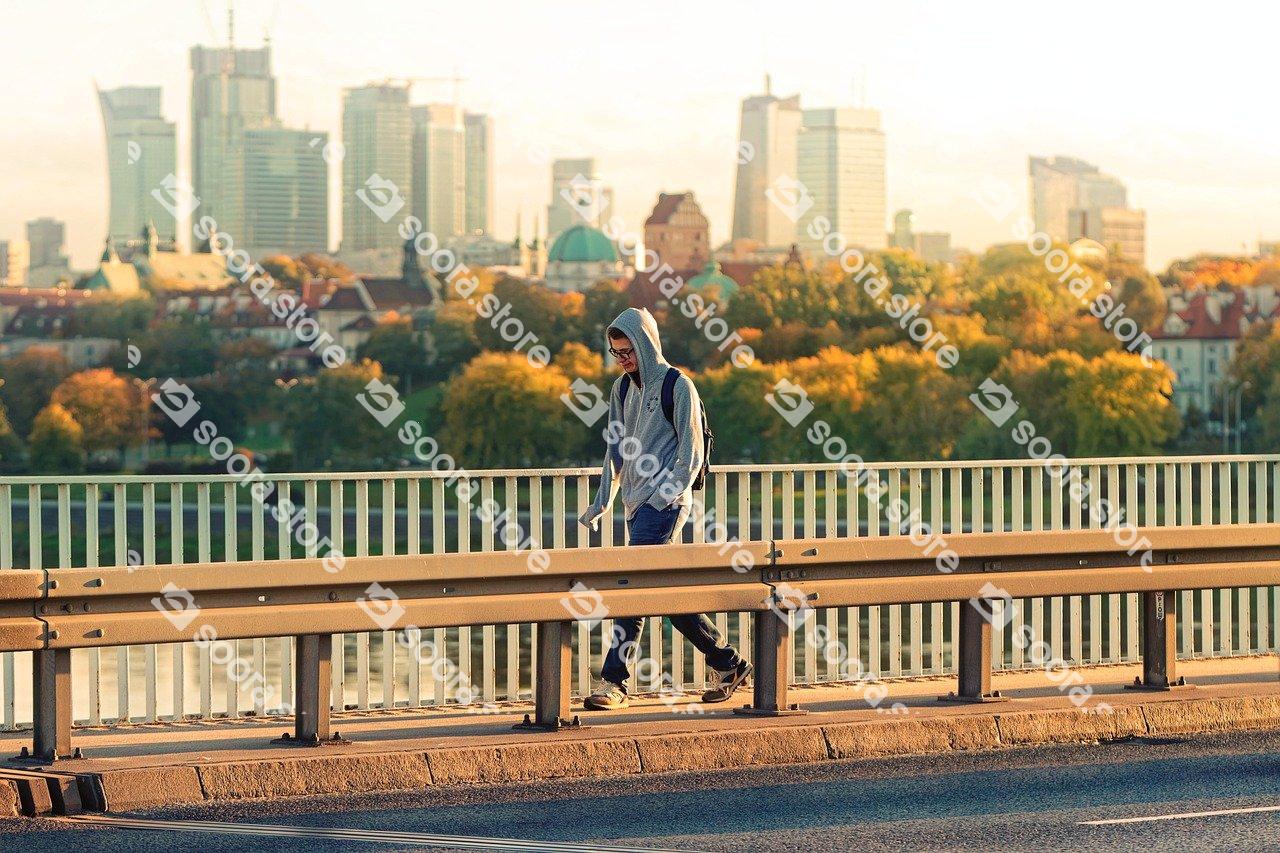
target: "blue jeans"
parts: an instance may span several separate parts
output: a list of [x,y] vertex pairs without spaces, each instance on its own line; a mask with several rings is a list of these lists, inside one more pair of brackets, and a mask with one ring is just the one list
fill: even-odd
[[[726,643],[708,617],[702,614],[669,616],[672,626],[691,641],[697,650],[705,655],[708,666],[717,671],[731,671],[743,661],[737,651]],[[689,514],[689,507],[673,506],[660,511],[646,504],[641,506],[629,523],[628,545],[668,545],[678,534]],[[642,617],[624,617],[615,619],[611,647],[606,657],[601,673],[603,679],[622,686],[625,692],[630,675],[630,664],[635,657],[643,625]]]

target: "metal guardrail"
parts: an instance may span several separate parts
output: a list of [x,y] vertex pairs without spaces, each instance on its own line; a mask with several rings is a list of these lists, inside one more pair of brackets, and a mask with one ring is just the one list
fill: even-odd
[[[575,587],[593,589],[603,610],[613,617],[715,611],[752,613],[756,675],[751,713],[770,715],[799,711],[788,702],[792,612],[813,605],[842,607],[993,598],[993,588],[1006,595],[1143,593],[1144,684],[1166,690],[1175,679],[1176,591],[1280,584],[1280,524],[1189,529],[1147,528],[1137,531],[1150,542],[1150,553],[1130,553],[1109,530],[958,534],[948,542],[958,559],[942,573],[936,560],[907,538],[775,540],[744,544],[752,567],[717,543],[660,547],[553,551],[544,572],[530,573],[526,553],[445,554],[354,558],[334,573],[319,559],[180,565],[141,568],[0,571],[0,651],[34,651],[35,717],[33,756],[44,761],[71,754],[71,649],[192,640],[211,631],[219,638],[294,636],[295,743],[314,744],[330,738],[331,635],[368,629],[371,613],[358,601],[373,582],[397,591],[399,609],[379,626],[391,630],[461,626],[497,622],[537,622],[534,727],[555,729],[569,717],[572,625],[567,598]],[[991,697],[992,624],[977,607],[961,603],[959,626],[959,701],[983,701]],[[200,606],[181,621],[154,603],[158,590],[171,583],[187,590]]]
[[[1130,523],[1152,528],[1280,523],[1280,455],[1091,458],[1068,460],[1071,481],[1036,459],[872,463],[868,470],[884,485],[882,501],[870,501],[835,463],[717,466],[697,500],[720,526],[686,525],[684,543],[809,538],[891,538],[904,532],[886,517],[886,506],[900,498],[930,529],[946,539],[973,531],[1030,532],[1099,527],[1092,505],[1102,497]],[[306,549],[229,475],[0,477],[0,569],[62,570],[106,565],[217,564],[299,557]],[[294,639],[257,637],[208,645],[150,643],[78,650],[73,657],[76,721],[91,725],[280,714],[292,707]],[[267,474],[278,490],[290,490],[298,511],[349,558],[499,551],[513,547],[450,488],[445,472],[409,471]],[[1033,594],[994,605],[1002,626],[993,636],[993,667],[1016,670],[1031,665],[1012,637],[1025,628],[1071,665],[1138,661],[1141,603],[1137,594],[1049,595]],[[827,607],[802,627],[807,641],[820,626],[839,638],[865,671],[879,677],[937,676],[954,672],[959,641],[958,606],[937,603]],[[599,549],[623,541],[625,530],[619,507],[596,534],[575,523],[595,492],[599,468],[469,470],[481,499],[491,498],[546,548]],[[365,629],[332,639],[333,708],[364,710],[430,706],[452,701],[444,683],[411,659],[392,633]],[[1280,641],[1280,586],[1180,592],[1177,649],[1183,659],[1267,653]],[[535,625],[490,623],[475,627],[430,629],[429,638],[456,670],[469,676],[483,702],[524,701],[533,695],[528,656]],[[645,627],[645,651],[680,688],[699,690],[707,683],[703,659],[656,617]],[[28,654],[0,652],[0,730],[23,728],[33,720]],[[574,691],[584,693],[600,663],[612,620],[575,626]],[[841,680],[840,670],[807,644],[794,657],[793,684]],[[751,613],[715,613],[717,628],[741,648],[751,646]],[[267,678],[271,692],[245,690],[218,660],[227,655]],[[1073,500],[1076,482],[1089,490],[1088,502]],[[635,690],[659,689],[650,679],[637,678]]]

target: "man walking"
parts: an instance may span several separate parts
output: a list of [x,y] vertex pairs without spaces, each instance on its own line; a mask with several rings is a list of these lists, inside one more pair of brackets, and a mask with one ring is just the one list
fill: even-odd
[[[614,383],[610,395],[610,425],[600,487],[593,503],[578,520],[594,530],[620,490],[628,524],[628,545],[663,545],[676,539],[692,508],[693,481],[704,464],[702,405],[692,380],[664,360],[656,320],[648,310],[629,308],[621,313],[606,332],[609,350],[625,373]],[[704,693],[702,702],[725,702],[751,673],[751,667],[720,635],[707,615],[671,615],[670,622],[706,657],[708,665],[719,674],[719,685]],[[642,617],[615,618],[611,648],[601,669],[601,681],[584,705],[591,710],[614,710],[628,706],[627,684],[643,624]],[[664,409],[664,391],[672,408],[669,415]]]

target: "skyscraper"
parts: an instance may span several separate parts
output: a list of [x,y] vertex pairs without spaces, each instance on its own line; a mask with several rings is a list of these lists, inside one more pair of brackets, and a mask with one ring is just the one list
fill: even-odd
[[1141,265],[1145,265],[1145,212],[1128,208],[1127,188],[1116,178],[1101,172],[1097,166],[1075,158],[1057,156],[1049,158],[1029,158],[1032,214],[1037,231],[1042,231],[1055,240],[1070,242],[1083,238],[1097,241],[1109,250]]
[[174,122],[165,121],[161,113],[161,89],[157,87],[124,87],[111,90],[97,90],[105,130],[109,192],[109,237],[114,243],[136,238],[148,222],[155,223],[160,238],[171,241],[177,234],[177,224],[164,206],[150,193],[161,185],[167,176],[176,173],[176,139]]
[[271,74],[271,53],[269,45],[255,49],[237,49],[231,44],[224,48],[193,47],[190,56],[193,75],[191,105],[192,183],[195,195],[201,203],[197,216],[213,216],[221,230],[240,240],[246,225],[245,194],[244,135],[247,130],[278,126],[276,114],[276,83]]
[[29,244],[23,240],[0,240],[0,284],[8,286],[21,286],[27,284],[27,275],[29,267]]
[[811,196],[799,202],[798,241],[811,250],[820,250],[822,241],[808,236],[808,227],[816,217],[824,217],[829,224],[826,231],[841,233],[849,245],[866,249],[884,248],[886,244],[886,167],[885,138],[880,126],[880,113],[872,109],[835,108],[803,110],[803,127],[797,142],[797,174],[802,186]]
[[797,141],[802,119],[798,95],[783,99],[773,97],[766,77],[766,94],[742,100],[739,140],[749,147],[749,154],[740,158],[736,177],[732,239],[750,239],[769,247],[786,246],[795,241],[796,221],[782,207],[771,201],[768,192],[785,201],[777,192],[792,193],[797,179]]
[[323,252],[328,250],[328,165],[322,154],[329,137],[324,133],[274,127],[250,130],[244,133],[245,201],[245,230],[238,242],[256,257],[278,253],[297,255],[308,252]]
[[462,234],[466,231],[466,189],[464,184],[466,172],[464,131],[460,111],[453,105],[432,104],[412,107],[413,134],[412,143],[412,212],[423,224],[424,229],[441,239]]
[[412,162],[414,127],[409,104],[409,89],[402,85],[371,85],[345,90],[342,133],[345,152],[343,160],[343,217],[342,250],[346,252],[374,249],[400,249],[404,241],[398,234],[399,221],[411,212],[403,209],[412,193]]
[[465,229],[468,234],[487,234],[491,232],[494,207],[494,167],[493,120],[487,115],[467,112],[464,116],[465,140]]
[[50,266],[66,266],[67,260],[62,251],[65,240],[65,223],[48,217],[43,217],[26,222],[26,229],[30,263],[31,268]]
[[547,234],[549,242],[575,224],[586,224],[596,228],[600,227],[612,216],[613,191],[597,176],[594,158],[556,159],[552,165],[551,203],[548,208]]

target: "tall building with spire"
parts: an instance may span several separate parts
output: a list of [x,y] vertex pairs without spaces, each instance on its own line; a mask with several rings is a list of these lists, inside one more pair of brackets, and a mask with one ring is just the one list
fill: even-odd
[[133,238],[149,222],[154,222],[162,238],[172,240],[177,234],[177,223],[151,191],[163,185],[168,175],[176,174],[177,147],[174,122],[164,120],[161,110],[161,89],[157,87],[123,87],[110,90],[97,90],[106,141],[109,207],[108,214],[108,232],[111,240],[121,242]]
[[787,246],[795,240],[796,220],[783,205],[771,200],[769,192],[785,203],[788,199],[778,193],[789,195],[794,192],[797,179],[797,140],[802,126],[802,117],[798,95],[779,99],[772,94],[770,77],[766,76],[766,92],[762,95],[748,97],[742,101],[739,138],[747,149],[739,160],[735,189],[732,238],[752,240],[769,247]]
[[194,194],[200,201],[198,216],[213,216],[220,230],[237,237],[244,233],[246,222],[245,132],[252,130],[278,126],[276,82],[271,70],[271,51],[269,43],[260,48],[243,49],[234,47],[234,19],[229,16],[227,47],[193,47],[190,56],[192,74],[191,117],[191,172]]

